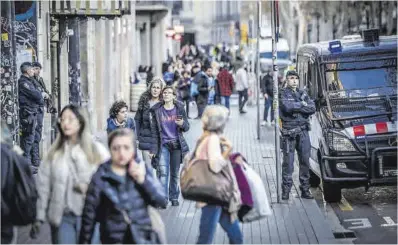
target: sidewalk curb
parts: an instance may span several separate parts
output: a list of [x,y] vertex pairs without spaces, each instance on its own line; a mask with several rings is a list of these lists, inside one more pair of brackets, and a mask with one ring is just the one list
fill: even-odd
[[[327,239],[326,241],[318,241],[321,243],[333,243],[335,242],[345,244],[353,244],[353,240],[356,240],[355,234],[353,231],[345,229],[342,225],[332,207],[327,202],[323,201],[324,208],[320,207],[317,202],[315,198],[311,200],[305,200],[311,202],[311,206],[316,206],[318,211],[317,213],[313,208],[309,212],[315,212],[317,216],[323,217],[325,222],[328,226],[328,228],[325,227],[321,228],[325,230],[328,229],[331,233],[333,238],[332,242]],[[296,189],[297,193],[300,193],[299,187],[300,185],[299,181],[297,177],[293,177],[294,186]],[[297,153],[295,156],[295,168],[298,168],[299,166],[297,159]],[[300,198],[301,202],[303,199]]]

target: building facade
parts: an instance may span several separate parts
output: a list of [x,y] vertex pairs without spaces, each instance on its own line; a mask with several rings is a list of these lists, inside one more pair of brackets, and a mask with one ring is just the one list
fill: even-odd
[[[81,105],[89,112],[91,128],[93,133],[104,131],[106,127],[106,120],[111,104],[116,100],[122,99],[129,103],[133,88],[132,81],[134,77],[134,72],[140,64],[151,65],[155,67],[155,75],[159,75],[161,71],[161,64],[165,59],[166,49],[164,37],[164,29],[163,16],[167,15],[169,9],[162,6],[147,10],[135,1],[107,1],[103,0],[93,1],[65,1],[1,1],[1,30],[2,34],[1,69],[2,88],[1,93],[1,117],[9,126],[12,132],[15,143],[18,143],[19,128],[17,82],[20,75],[19,70],[20,64],[26,61],[39,61],[42,65],[42,77],[53,98],[53,103],[59,112],[64,106],[70,103]],[[45,113],[41,151],[46,152],[55,136],[57,116]],[[146,18],[150,15],[151,19]]]

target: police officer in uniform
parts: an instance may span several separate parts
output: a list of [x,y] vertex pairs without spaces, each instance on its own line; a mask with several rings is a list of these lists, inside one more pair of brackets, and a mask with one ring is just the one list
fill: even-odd
[[22,74],[18,81],[19,101],[19,111],[21,131],[21,135],[20,144],[25,156],[31,164],[32,147],[34,143],[37,124],[37,115],[39,108],[44,107],[44,98],[47,98],[48,96],[45,92],[41,92],[38,87],[34,78],[34,71],[31,62],[24,62],[20,68]]
[[305,91],[298,88],[299,82],[299,76],[297,72],[293,70],[289,70],[286,75],[287,88],[281,89],[280,102],[280,116],[282,123],[282,127],[281,131],[282,135],[282,149],[283,153],[282,176],[282,200],[288,200],[290,191],[293,183],[292,176],[294,168],[294,158],[295,150],[297,150],[299,161],[299,175],[301,194],[301,198],[312,199],[313,197],[309,189],[310,185],[309,180],[310,175],[309,170],[309,160],[311,148],[310,140],[308,132],[310,129],[309,120],[309,116],[315,113],[315,104],[309,97]]
[[[32,159],[33,173],[36,173],[38,168],[40,164],[40,156],[39,147],[42,136],[43,121],[44,113],[44,104],[39,106],[37,110],[36,121],[37,124],[35,129],[35,133],[34,142],[32,146],[31,155]],[[32,64],[34,72],[34,81],[36,86],[43,95],[44,101],[48,100],[49,96],[49,93],[46,88],[43,79],[40,75],[41,70],[42,66],[39,62],[33,62]]]

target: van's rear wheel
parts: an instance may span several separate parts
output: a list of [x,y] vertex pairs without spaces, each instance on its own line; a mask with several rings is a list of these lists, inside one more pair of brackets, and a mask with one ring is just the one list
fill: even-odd
[[326,202],[340,202],[342,197],[341,191],[341,187],[339,185],[331,183],[327,183],[323,182],[322,187],[323,187],[323,191],[324,199]]
[[313,187],[318,187],[320,184],[320,179],[311,169],[310,172],[310,180],[309,178],[310,186]]

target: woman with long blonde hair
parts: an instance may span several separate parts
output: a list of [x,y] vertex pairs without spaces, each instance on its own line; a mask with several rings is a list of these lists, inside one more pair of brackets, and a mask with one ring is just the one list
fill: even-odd
[[[78,243],[78,239],[81,225],[81,217],[83,209],[86,192],[92,176],[100,164],[108,160],[110,156],[108,150],[98,142],[94,141],[90,132],[87,118],[84,111],[79,107],[75,105],[66,105],[60,113],[57,124],[59,133],[54,143],[50,149],[43,164],[40,166],[37,178],[37,184],[39,197],[37,204],[37,216],[36,221],[32,228],[32,233],[39,232],[41,224],[47,221],[50,223],[51,229],[52,243],[57,244],[63,244],[68,243],[73,244]],[[94,239],[99,239],[97,235]]]

